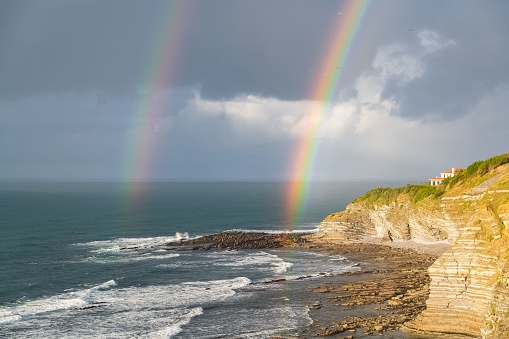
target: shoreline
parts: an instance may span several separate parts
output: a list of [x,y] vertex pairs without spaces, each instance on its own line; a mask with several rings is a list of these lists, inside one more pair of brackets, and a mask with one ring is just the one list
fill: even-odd
[[413,319],[426,308],[426,300],[429,294],[429,277],[426,269],[438,258],[440,249],[432,248],[420,251],[373,243],[327,243],[315,240],[307,234],[282,233],[278,234],[259,232],[225,232],[187,240],[182,240],[165,244],[166,250],[179,251],[220,249],[227,250],[274,248],[287,248],[328,253],[332,255],[341,255],[352,261],[359,263],[360,271],[329,276],[324,276],[309,282],[301,292],[301,296],[309,306],[309,315],[313,321],[310,326],[301,330],[298,336],[273,336],[272,339],[307,338],[365,338],[378,337],[403,338],[432,338],[428,336],[400,331],[403,324]]
[[435,337],[404,332],[400,329],[404,323],[413,319],[425,309],[429,290],[429,277],[426,269],[436,260],[437,256],[417,252],[413,250],[396,248],[378,244],[356,243],[357,244],[345,243],[341,244],[313,244],[307,249],[330,253],[334,255],[341,255],[352,261],[360,263],[360,272],[342,274],[331,277],[323,277],[304,292],[318,301],[320,308],[310,308],[310,313],[313,323],[299,338],[367,338],[378,337],[401,338],[430,338]]

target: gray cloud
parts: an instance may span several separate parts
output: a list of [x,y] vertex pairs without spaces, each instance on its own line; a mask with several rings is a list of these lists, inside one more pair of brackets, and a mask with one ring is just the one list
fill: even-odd
[[[163,98],[160,106],[152,109],[147,100],[147,77],[164,17],[167,1],[110,0],[48,0],[0,1],[0,177],[5,178],[121,178],[125,173],[131,146],[139,132],[149,133],[154,140],[155,159],[148,177],[178,179],[285,179],[300,137],[304,134],[313,105],[308,99],[325,49],[330,43],[332,22],[344,19],[337,15],[337,8],[348,1],[331,0],[316,2],[292,0],[256,1],[222,0],[214,1],[184,0],[189,9],[178,34],[183,40],[178,45],[177,60],[155,93]],[[314,168],[315,179],[425,177],[446,166],[464,166],[475,160],[504,152],[509,125],[505,114],[509,89],[509,77],[506,68],[509,52],[505,36],[509,29],[509,3],[502,1],[483,2],[464,0],[425,2],[408,0],[373,1],[355,38],[329,111],[324,113],[324,124]]]
[[[9,99],[50,93],[79,92],[97,90],[111,95],[130,94],[144,86],[164,17],[167,1],[155,0],[143,2],[133,0],[111,1],[7,1],[0,2],[0,47],[0,98]],[[318,64],[327,45],[331,26],[339,18],[336,13],[342,2],[330,0],[317,3],[289,0],[267,1],[207,1],[189,0],[189,14],[176,29],[182,41],[175,45],[179,58],[164,86],[199,88],[204,98],[223,99],[242,94],[251,94],[295,100],[308,97]],[[352,83],[368,66],[379,46],[395,43],[405,44],[414,39],[417,31],[429,30],[457,42],[456,46],[426,59],[426,75],[403,88],[396,83],[387,87],[385,96],[400,96],[402,104],[401,114],[419,117],[432,113],[449,118],[460,115],[475,101],[476,94],[491,90],[507,79],[501,70],[509,55],[509,49],[504,43],[509,24],[506,19],[509,12],[508,5],[502,1],[483,3],[473,1],[423,2],[394,0],[382,4],[372,3],[354,46],[354,53],[344,73],[344,84]],[[434,91],[433,100],[429,99],[428,90]],[[342,91],[348,91],[350,86],[343,86]]]
[[[157,43],[168,37],[161,31],[165,18],[166,1],[155,0],[144,2],[130,0],[114,1],[4,1],[0,6],[3,32],[0,36],[1,51],[0,64],[0,97],[11,98],[40,94],[96,89],[113,93],[131,91],[143,85]],[[257,93],[265,95],[295,98],[306,94],[306,87],[313,73],[316,59],[323,49],[323,39],[336,15],[337,1],[326,1],[319,6],[306,2],[280,1],[272,2],[260,1],[253,2],[224,0],[220,1],[189,1],[190,13],[179,26],[174,27],[182,41],[174,46],[180,57],[168,84],[178,87],[187,86],[199,86],[205,97],[230,97],[239,93]]]
[[383,97],[396,97],[400,99],[401,108],[398,114],[418,119],[449,120],[464,116],[478,100],[498,87],[508,82],[508,77],[503,65],[509,58],[509,46],[503,42],[509,27],[507,16],[509,12],[509,4],[504,2],[467,2],[443,2],[443,8],[438,8],[433,20],[423,26],[427,31],[437,35],[419,36],[422,48],[430,52],[422,59],[426,69],[425,75],[408,83],[407,86],[402,87],[395,81],[389,82]]
[[80,92],[91,90],[98,90],[112,93],[130,90],[142,76],[143,67],[154,27],[153,20],[160,6],[157,2],[152,6],[146,6],[138,1],[112,2],[65,1],[51,0],[42,2],[34,1],[13,2],[2,2],[2,6],[9,6],[0,9],[1,18],[7,20],[5,33],[1,37],[2,55],[0,59],[0,95],[4,98],[12,98],[51,93]]
[[10,177],[32,178],[41,177],[59,178],[73,177],[78,178],[101,177],[109,172],[118,171],[117,167],[123,160],[122,148],[125,142],[125,131],[128,121],[120,118],[129,112],[126,103],[112,102],[99,108],[95,97],[89,95],[85,98],[74,95],[33,97],[22,102],[9,103],[2,105],[2,128],[0,132],[0,152],[2,156],[0,171],[4,175]]

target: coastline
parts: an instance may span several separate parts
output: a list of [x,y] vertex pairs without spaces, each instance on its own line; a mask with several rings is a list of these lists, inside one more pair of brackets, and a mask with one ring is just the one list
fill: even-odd
[[[309,315],[314,322],[308,327],[301,330],[298,336],[278,336],[270,338],[314,338],[318,337],[331,338],[367,338],[376,337],[405,338],[430,338],[423,335],[411,334],[400,330],[404,323],[413,319],[425,309],[429,290],[429,278],[427,268],[438,258],[437,249],[419,251],[371,243],[328,243],[317,241],[314,235],[306,235],[289,233],[273,234],[258,232],[249,233],[243,232],[226,232],[193,239],[176,241],[165,245],[167,250],[178,251],[219,249],[230,250],[261,248],[293,248],[300,250],[323,252],[333,255],[341,255],[352,261],[359,263],[360,271],[329,276],[325,276],[311,280],[301,292],[299,297],[306,301],[309,306]],[[273,283],[285,283],[282,281]]]
[[300,338],[322,337],[331,338],[367,338],[378,337],[401,338],[431,338],[424,335],[419,335],[401,331],[402,324],[413,319],[425,309],[429,290],[429,277],[426,269],[436,260],[437,256],[406,249],[397,248],[379,244],[357,243],[343,243],[341,244],[312,244],[310,250],[323,251],[336,255],[341,255],[352,261],[359,262],[361,270],[359,272],[343,274],[331,277],[323,277],[318,281],[312,283],[306,293],[319,304],[319,308],[311,308],[310,313],[313,323],[308,330],[302,333]]

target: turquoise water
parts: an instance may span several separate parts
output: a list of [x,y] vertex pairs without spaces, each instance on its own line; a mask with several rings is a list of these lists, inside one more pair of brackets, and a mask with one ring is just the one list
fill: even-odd
[[[356,269],[356,265],[345,260],[312,253],[275,250],[188,252],[177,253],[165,251],[160,245],[183,236],[193,237],[230,230],[255,230],[284,231],[284,206],[286,187],[285,183],[149,183],[141,194],[127,206],[123,183],[101,182],[0,182],[0,189],[0,282],[0,337],[103,337],[204,338],[217,336],[265,337],[277,333],[293,333],[310,321],[307,307],[289,297],[297,288],[299,276],[323,273],[331,274]],[[297,230],[313,230],[327,214],[344,209],[347,203],[371,188],[382,186],[398,186],[399,183],[349,183],[318,183],[312,185]],[[285,277],[289,282],[283,286],[272,283],[269,289],[263,281]]]

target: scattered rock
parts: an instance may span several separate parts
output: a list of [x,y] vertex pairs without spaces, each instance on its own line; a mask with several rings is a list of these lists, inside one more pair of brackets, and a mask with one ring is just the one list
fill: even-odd
[[[309,292],[321,294],[326,292],[329,303],[322,303],[322,312],[329,310],[341,314],[348,310],[348,314],[362,314],[369,309],[369,315],[359,316],[345,316],[330,324],[326,324],[326,330],[312,332],[311,336],[326,336],[343,335],[349,332],[353,333],[359,330],[370,336],[384,331],[384,335],[390,337],[392,331],[398,330],[404,323],[416,318],[426,307],[426,300],[429,293],[429,277],[426,269],[432,264],[436,257],[407,250],[394,249],[384,246],[373,246],[362,244],[348,244],[329,248],[334,254],[353,253],[363,253],[360,257],[365,263],[360,273],[342,275],[352,277],[352,279],[343,279],[336,281],[332,284],[322,284],[310,288]],[[352,310],[359,310],[358,313]]]

